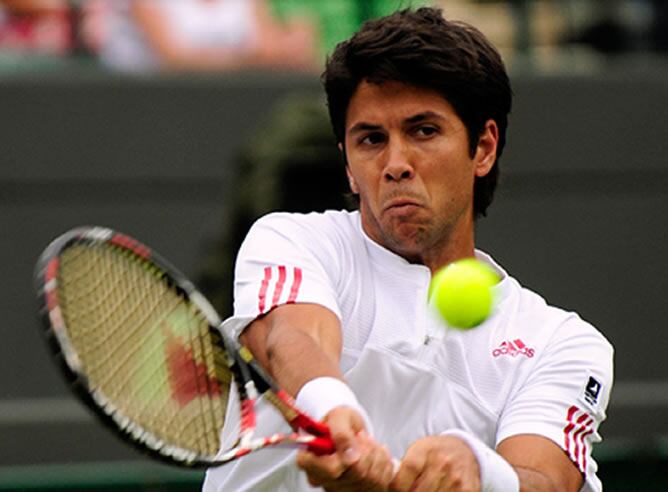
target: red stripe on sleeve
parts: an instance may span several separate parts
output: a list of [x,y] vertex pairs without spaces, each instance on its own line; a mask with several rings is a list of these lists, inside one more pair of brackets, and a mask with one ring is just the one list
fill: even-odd
[[285,283],[286,277],[286,267],[282,264],[278,269],[279,274],[277,283],[273,294],[272,303],[271,307],[272,309],[277,306]]
[[266,295],[270,279],[272,274],[271,267],[268,266],[264,268],[264,278],[261,284],[259,292],[259,301],[258,308],[260,314],[264,313],[266,305]]
[[579,467],[581,464],[581,453],[585,449],[581,449],[580,445],[581,439],[581,435],[588,427],[593,421],[587,414],[583,414],[577,421],[578,429],[573,433],[572,438],[574,445],[573,460]]
[[296,300],[302,280],[302,272],[301,268],[295,267],[294,270],[294,278],[289,296],[287,303],[294,303]]
[[570,443],[571,443],[570,438],[570,434],[575,426],[573,419],[575,413],[579,409],[575,406],[571,406],[568,410],[567,415],[567,419],[568,423],[564,428],[564,446],[566,451],[569,456],[571,456]]
[[585,441],[588,436],[593,433],[593,429],[590,428],[590,429],[585,432],[581,435],[581,439],[583,447],[582,462],[582,472],[586,474],[587,466],[587,457],[588,453],[586,441]]

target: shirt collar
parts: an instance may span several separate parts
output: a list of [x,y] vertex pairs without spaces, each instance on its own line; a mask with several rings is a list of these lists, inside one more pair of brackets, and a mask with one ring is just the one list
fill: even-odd
[[[420,280],[424,278],[425,274],[431,279],[431,273],[428,267],[424,265],[411,263],[401,256],[393,252],[379,244],[367,235],[362,226],[361,219],[361,215],[359,211],[355,211],[356,217],[356,225],[365,242],[366,248],[372,261],[376,263],[383,268],[397,273],[403,275],[406,279],[416,277]],[[499,283],[494,287],[497,301],[499,301],[505,296],[510,282],[510,278],[506,271],[487,253],[476,248],[474,252],[476,258],[489,266],[496,272],[500,279]]]

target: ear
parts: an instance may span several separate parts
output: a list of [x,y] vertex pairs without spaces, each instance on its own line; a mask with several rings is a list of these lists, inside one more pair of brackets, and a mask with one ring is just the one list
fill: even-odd
[[353,176],[352,175],[346,158],[345,151],[344,146],[343,148],[343,143],[339,142],[338,147],[343,156],[345,163],[345,167],[348,180],[351,191],[355,194],[359,194],[358,188]]
[[475,176],[480,177],[487,175],[492,168],[496,160],[499,137],[499,132],[498,127],[495,121],[491,119],[486,122],[483,130],[479,137],[474,158],[475,168]]
[[359,194],[359,189],[355,180],[352,174],[348,165],[346,165],[346,172],[348,179],[351,191],[355,194]]

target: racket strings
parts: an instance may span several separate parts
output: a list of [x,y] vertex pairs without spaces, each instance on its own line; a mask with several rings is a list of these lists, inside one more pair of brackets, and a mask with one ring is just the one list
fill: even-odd
[[[152,330],[125,329],[115,329],[115,327],[133,327],[144,326],[156,310],[155,304],[144,303],[143,307],[153,307],[140,311],[137,303],[133,306],[128,303],[135,293],[137,282],[143,281],[132,268],[127,271],[128,276],[114,278],[114,270],[104,256],[94,257],[88,249],[82,248],[78,250],[72,247],[69,251],[78,256],[63,264],[63,278],[72,272],[72,286],[82,280],[83,285],[71,291],[90,293],[87,297],[90,301],[86,310],[73,308],[82,304],[80,300],[74,299],[68,304],[66,296],[63,303],[66,307],[72,303],[73,310],[68,308],[70,333],[75,334],[75,327],[104,327],[104,329],[91,329],[85,332],[86,339],[77,345],[86,354],[85,358],[90,362],[87,367],[90,377],[104,388],[111,389],[113,394],[122,394],[123,390],[134,389],[135,393],[127,396],[136,399],[143,385],[137,384],[128,387],[126,379],[119,377],[119,373],[108,368],[119,367],[129,367],[139,351],[148,347],[155,354],[146,354],[148,359],[154,359],[156,353],[162,351],[160,344],[151,344]],[[160,370],[160,365],[149,365],[153,370],[138,373],[146,380],[154,380]],[[154,390],[153,394],[143,394],[145,400],[155,397],[160,388],[157,384],[145,387]],[[77,323],[77,315],[81,315],[81,322]],[[76,267],[67,269],[70,265]],[[96,261],[90,261],[93,257]]]
[[90,377],[89,385],[120,402],[117,411],[159,438],[205,455],[214,455],[219,448],[218,431],[223,423],[230,375],[215,364],[224,358],[211,341],[208,322],[195,306],[188,302],[163,280],[161,273],[151,264],[117,247],[107,246],[92,247],[88,245],[73,245],[62,253],[59,282],[61,305],[70,337]]
[[[218,449],[220,444],[218,439],[211,439],[218,435],[217,430],[221,429],[216,425],[222,425],[222,420],[220,423],[216,422],[215,415],[205,408],[209,403],[215,405],[217,400],[219,404],[222,399],[216,400],[215,398],[211,400],[198,399],[197,402],[201,407],[199,424],[193,421],[192,426],[199,425],[201,432],[196,433],[200,438],[200,447],[203,449]],[[195,348],[195,356],[196,360],[200,359],[205,361],[206,367],[215,367],[214,348],[210,340],[202,336],[202,334],[194,331],[190,331],[190,345]],[[224,388],[220,388],[221,380],[208,377],[201,378],[196,374],[196,381],[198,385],[198,393],[214,395],[229,388],[229,381],[223,381],[227,386]],[[217,410],[225,412],[224,407]]]

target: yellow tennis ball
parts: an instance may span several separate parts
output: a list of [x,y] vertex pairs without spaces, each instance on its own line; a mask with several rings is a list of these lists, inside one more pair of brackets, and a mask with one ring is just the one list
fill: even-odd
[[467,258],[452,263],[437,272],[434,276],[430,285],[430,295],[433,304],[439,313],[449,326],[455,328],[466,329],[475,327],[487,319],[492,310],[494,302],[493,286],[499,281],[499,277],[493,269],[484,263],[474,258]]

